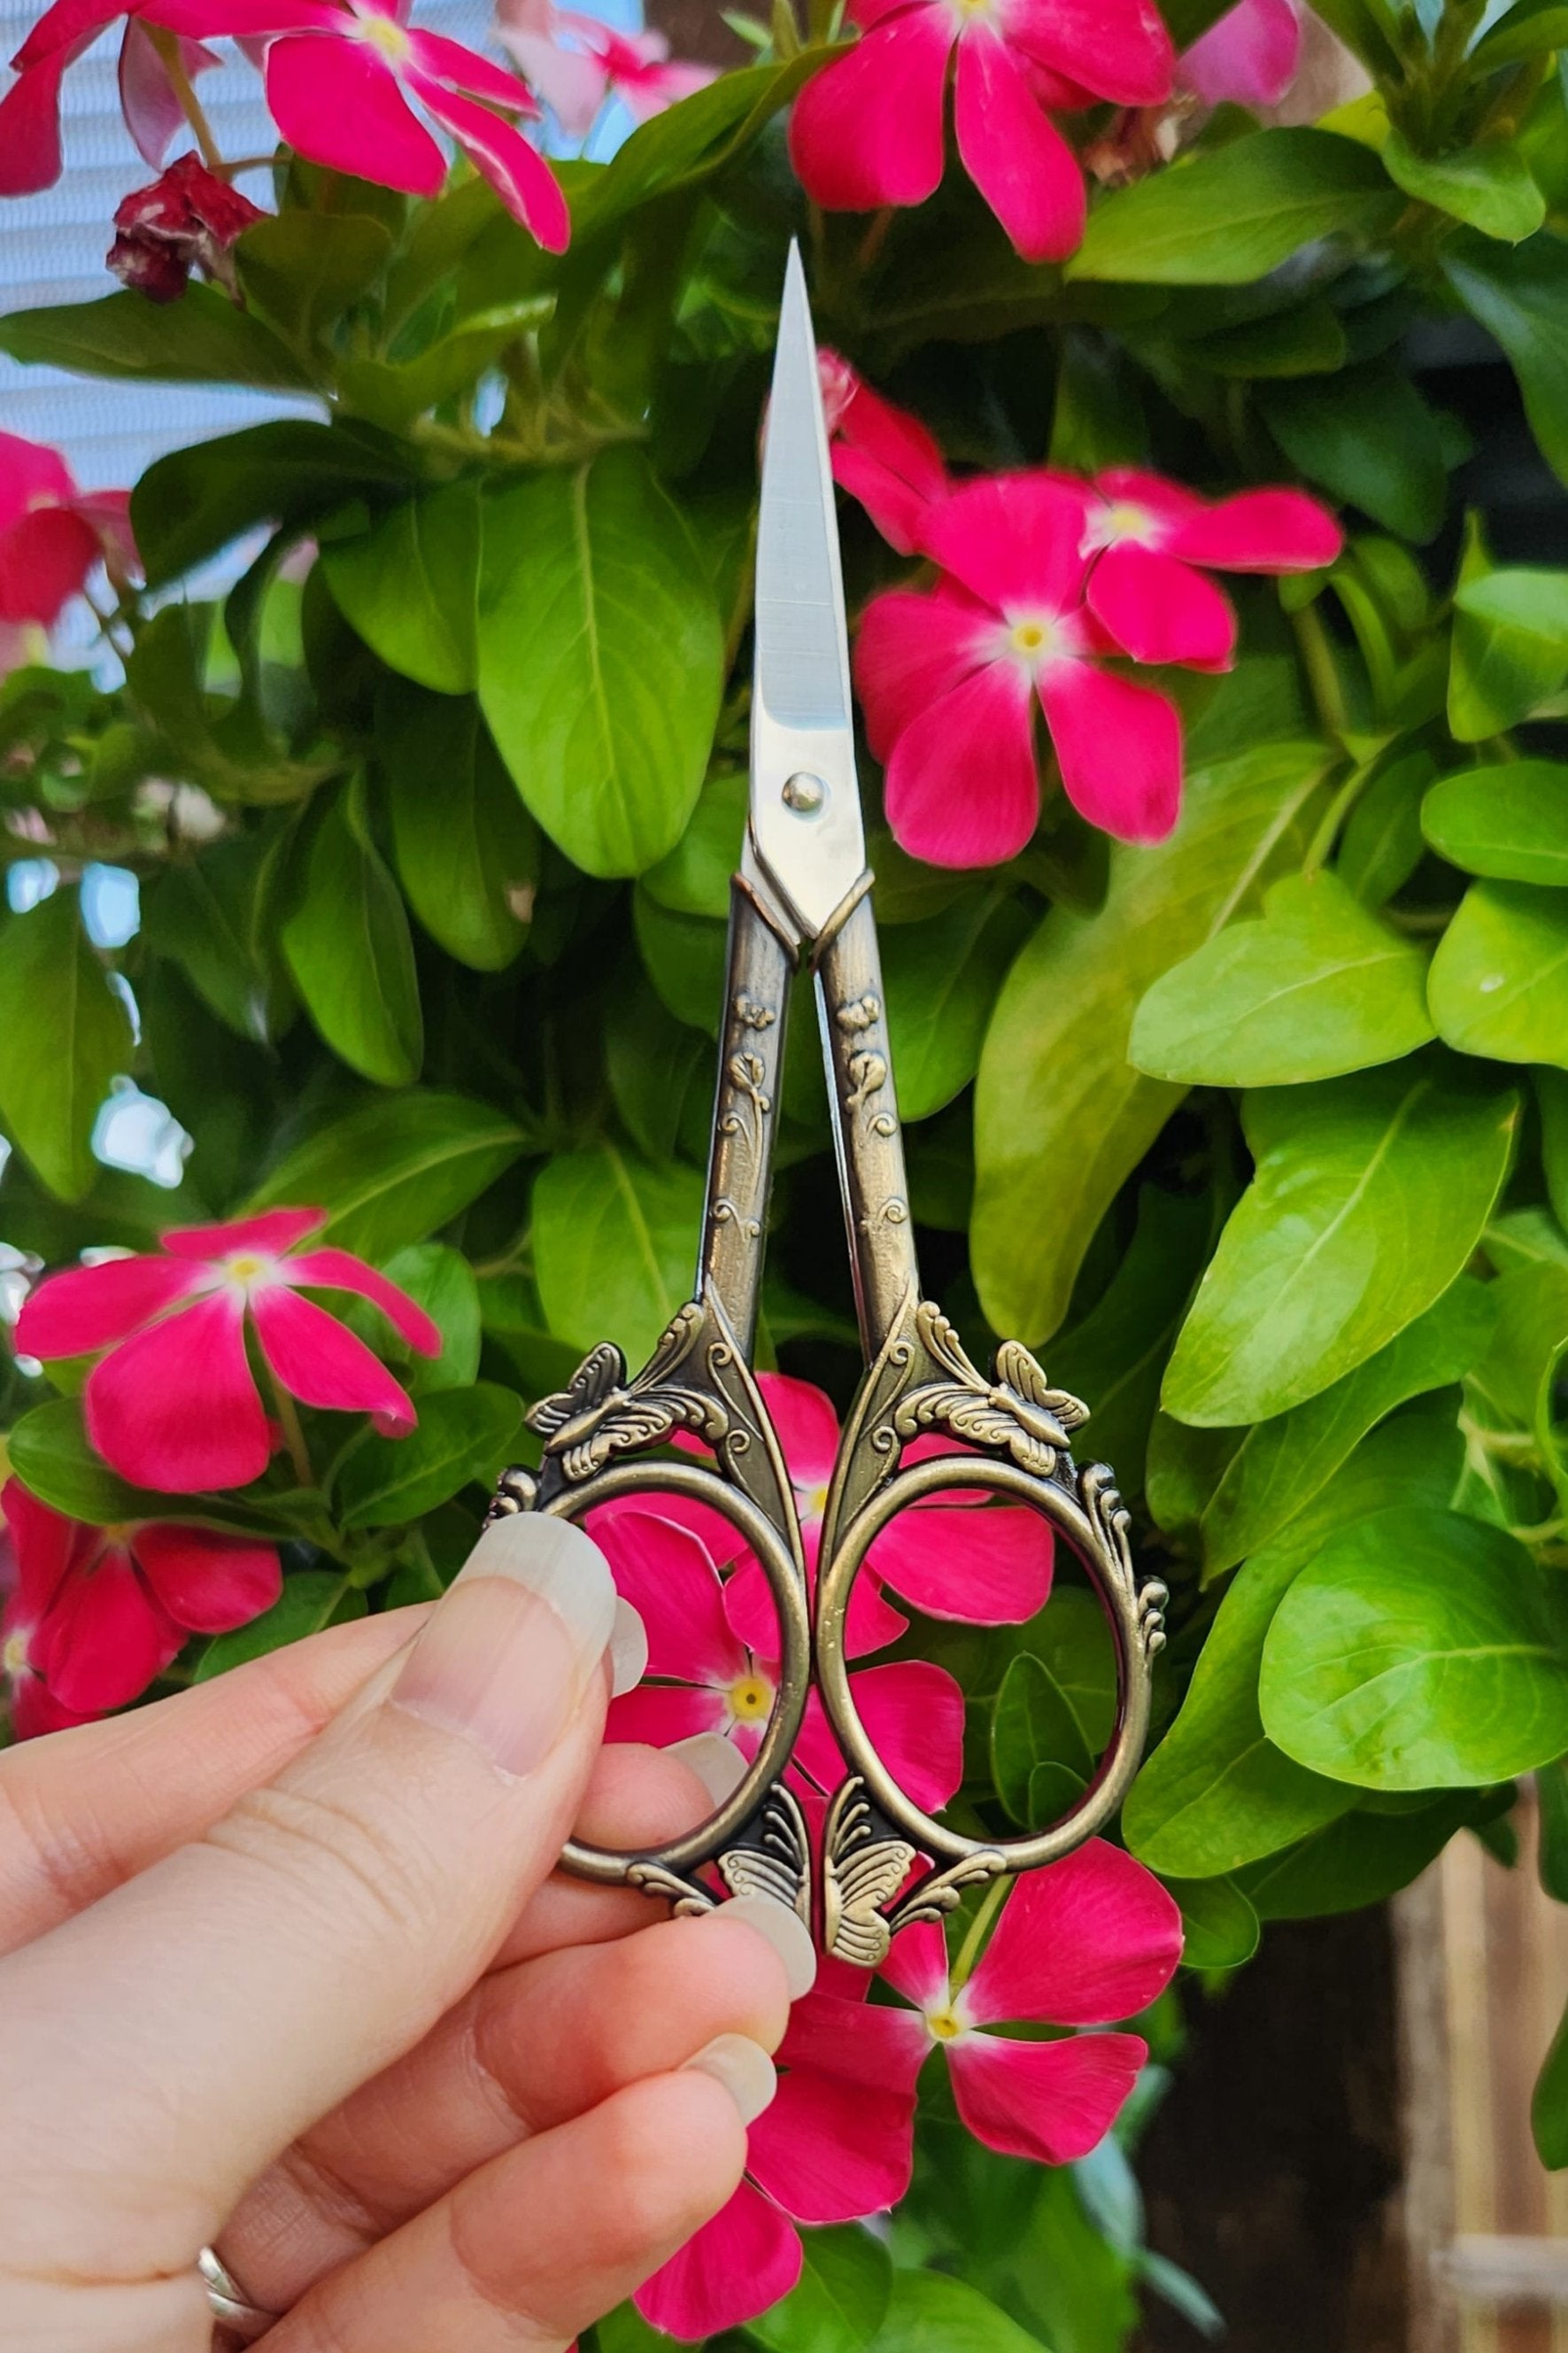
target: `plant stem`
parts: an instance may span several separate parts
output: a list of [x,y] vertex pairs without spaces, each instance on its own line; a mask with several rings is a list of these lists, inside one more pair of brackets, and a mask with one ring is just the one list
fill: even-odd
[[1332,851],[1344,820],[1374,775],[1384,750],[1381,745],[1372,757],[1355,765],[1335,791],[1310,844],[1303,864],[1304,875],[1314,878]]
[[1342,686],[1329,637],[1315,606],[1305,606],[1289,617],[1318,713],[1325,731],[1337,740],[1342,738],[1348,723]]
[[311,1488],[317,1483],[296,1404],[268,1366],[267,1378],[284,1435],[286,1447],[297,1482],[301,1488]]
[[178,103],[196,140],[204,164],[216,173],[223,169],[223,156],[180,56],[178,37],[163,27],[148,25],[144,26],[156,48]]
[[976,1909],[951,1972],[951,1989],[954,1997],[964,1984],[977,1963],[984,1938],[1008,1890],[1010,1880],[1000,1876],[989,1888]]

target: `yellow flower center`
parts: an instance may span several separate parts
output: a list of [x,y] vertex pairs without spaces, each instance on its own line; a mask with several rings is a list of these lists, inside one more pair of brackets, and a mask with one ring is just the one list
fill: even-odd
[[729,1689],[728,1703],[732,1718],[738,1723],[752,1723],[765,1720],[771,1711],[773,1694],[772,1686],[766,1678],[753,1672],[738,1679]]
[[361,15],[358,11],[357,36],[378,51],[390,64],[401,63],[408,54],[409,41],[405,29],[395,20],[378,12],[366,11]]
[[257,1279],[262,1271],[266,1261],[255,1253],[236,1253],[227,1260],[227,1271],[233,1279],[243,1283],[247,1283]]
[[1054,623],[1047,617],[1037,617],[1017,620],[1010,628],[1008,641],[1013,651],[1032,662],[1049,657],[1059,649],[1058,633]]
[[28,1671],[27,1635],[24,1630],[18,1630],[8,1638],[0,1652],[0,1667],[8,1678],[16,1679]]
[[1105,522],[1107,536],[1113,539],[1139,539],[1149,530],[1151,519],[1146,510],[1131,501],[1121,501],[1112,502]]
[[826,1483],[821,1483],[805,1492],[803,1498],[805,1519],[811,1523],[820,1523],[825,1514],[828,1490]]
[[929,2030],[934,2039],[944,2042],[955,2040],[962,2036],[966,2030],[952,2008],[948,2006],[927,2013],[926,2022]]

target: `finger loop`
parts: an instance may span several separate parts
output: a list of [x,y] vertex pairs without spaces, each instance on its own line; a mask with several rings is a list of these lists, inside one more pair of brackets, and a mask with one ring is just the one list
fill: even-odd
[[251,2304],[214,2248],[203,2248],[197,2259],[197,2268],[203,2280],[214,2322],[244,2346],[257,2343],[283,2316]]

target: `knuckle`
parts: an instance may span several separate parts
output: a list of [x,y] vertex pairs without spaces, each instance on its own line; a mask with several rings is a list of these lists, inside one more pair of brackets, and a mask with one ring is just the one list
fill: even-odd
[[357,1905],[364,1926],[405,1937],[426,1932],[442,1905],[443,1873],[438,1858],[416,1840],[404,1838],[352,1800],[331,1793],[270,1784],[246,1793],[222,1820],[207,1831],[204,1842],[285,1880],[295,1901],[317,1901],[336,1921],[342,1918],[345,1903]]

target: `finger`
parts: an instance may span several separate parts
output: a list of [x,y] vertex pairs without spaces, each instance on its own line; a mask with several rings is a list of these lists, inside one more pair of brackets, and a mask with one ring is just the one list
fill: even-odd
[[263,2166],[350,2091],[414,2045],[473,1982],[552,1862],[580,1801],[602,1729],[616,1597],[607,1565],[589,1538],[566,1524],[519,1515],[494,1523],[409,1651],[395,1659],[279,1777],[243,1799],[207,1833],[0,1965],[0,2266],[115,2278],[130,2260],[166,2273],[189,2263]]
[[358,2260],[321,2284],[268,2337],[268,2353],[431,2353],[435,2347],[471,2353],[560,2353],[585,2327],[618,2304],[725,2203],[740,2182],[746,2150],[741,2111],[718,2083],[690,2070],[635,2084],[581,2117],[503,2155]]
[[0,1954],[40,1936],[188,1840],[198,1837],[244,1793],[281,1771],[394,1652],[411,1641],[429,1611],[424,1606],[363,1619],[320,1633],[182,1694],[121,1716],[20,1744],[0,1756]]
[[728,1907],[700,1919],[665,1920],[617,1943],[557,1953],[485,1977],[409,2057],[359,2091],[268,2171],[223,2229],[224,2257],[264,2305],[286,2309],[318,2280],[440,2198],[467,2176],[524,2138],[569,2120],[639,2079],[677,2069],[720,2040],[742,2037],[768,2053],[783,2040],[801,1957],[791,1944],[789,1964],[758,1927],[776,1917],[780,1934],[799,1925],[777,1905],[754,1920]]

